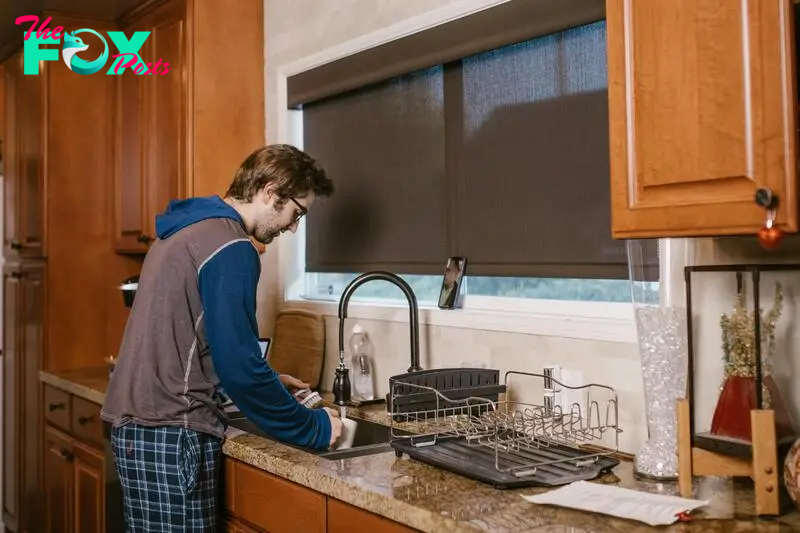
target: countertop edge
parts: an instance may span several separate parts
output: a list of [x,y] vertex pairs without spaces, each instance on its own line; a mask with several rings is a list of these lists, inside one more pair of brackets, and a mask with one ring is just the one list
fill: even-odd
[[86,386],[79,384],[72,380],[60,377],[44,370],[40,370],[39,375],[40,381],[86,400],[102,405],[104,402],[105,394]]
[[331,497],[382,517],[426,533],[453,532],[473,532],[482,531],[477,527],[464,522],[457,522],[415,505],[380,494],[346,482],[292,461],[281,458],[270,452],[237,442],[231,439],[226,439],[223,445],[223,454],[229,457],[286,480]]

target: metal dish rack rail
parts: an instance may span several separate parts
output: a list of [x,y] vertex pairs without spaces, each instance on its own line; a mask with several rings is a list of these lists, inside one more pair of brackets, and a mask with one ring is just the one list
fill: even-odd
[[[485,450],[475,458],[486,457],[486,448],[493,456],[494,468],[498,473],[520,479],[533,477],[542,469],[552,465],[563,464],[573,472],[559,482],[553,479],[541,484],[562,484],[574,479],[589,479],[618,464],[618,460],[607,458],[619,451],[619,423],[617,393],[612,387],[593,383],[576,387],[570,386],[544,374],[510,371],[504,377],[506,393],[496,400],[476,396],[453,400],[436,388],[408,382],[395,382],[392,387],[392,405],[397,405],[400,395],[395,392],[401,388],[408,394],[412,391],[416,397],[425,392],[430,396],[429,406],[434,408],[410,412],[391,413],[391,440],[398,456],[404,451],[413,456],[412,450],[440,445],[455,439],[463,445]],[[542,380],[542,390],[548,393],[574,391],[569,397],[581,397],[578,401],[571,401],[568,407],[545,401],[543,405],[508,399],[522,391],[532,391],[529,380]],[[464,465],[465,475],[470,475],[468,465]],[[588,466],[593,472],[578,472]],[[515,381],[513,388],[510,381],[511,376]]]

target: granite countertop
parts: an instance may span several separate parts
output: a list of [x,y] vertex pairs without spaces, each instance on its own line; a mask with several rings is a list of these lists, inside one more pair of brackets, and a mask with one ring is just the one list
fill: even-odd
[[[521,497],[546,490],[534,488],[501,491],[480,483],[404,457],[398,459],[393,452],[333,461],[254,435],[242,434],[228,437],[223,446],[224,454],[314,490],[414,528],[429,532],[458,531],[473,531],[529,533],[598,533],[613,532],[636,533],[648,531],[721,533],[800,531],[800,513],[793,511],[776,519],[756,519],[754,512],[753,492],[750,481],[711,477],[697,479],[695,497],[711,501],[710,505],[698,511],[693,521],[666,527],[653,528],[641,523],[603,515],[529,503]],[[107,368],[67,372],[41,372],[41,380],[92,401],[102,402],[107,382]],[[599,481],[646,491],[677,495],[677,483],[658,483],[635,480],[631,463],[623,461],[611,475]],[[350,409],[348,416],[388,424],[384,404],[360,409]]]

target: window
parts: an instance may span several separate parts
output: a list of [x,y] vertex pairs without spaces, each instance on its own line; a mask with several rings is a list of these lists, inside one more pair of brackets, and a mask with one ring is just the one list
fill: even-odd
[[[314,210],[307,219],[303,263],[306,267],[294,283],[292,294],[308,299],[337,301],[344,287],[362,271],[380,269],[400,273],[414,290],[421,305],[436,306],[446,256],[465,255],[469,262],[463,289],[466,307],[479,308],[482,302],[505,300],[510,308],[521,309],[519,302],[535,300],[628,303],[631,299],[624,242],[610,239],[605,34],[600,0],[581,13],[546,13],[550,19],[526,15],[545,14],[541,2],[514,2],[480,12],[488,24],[454,21],[338,60],[288,78],[288,104],[303,109],[303,144],[338,180],[335,200]],[[387,301],[403,299],[400,290],[388,282],[374,281],[359,288],[355,299]],[[657,280],[645,285],[648,293],[658,294]],[[487,45],[465,52],[462,43]],[[655,254],[647,265],[658,264]]]
[[[626,280],[605,280],[562,278],[541,278],[478,276],[474,277],[467,275],[463,288],[469,306],[470,297],[481,296],[508,298],[625,303],[631,303],[630,281]],[[322,273],[308,272],[305,277],[304,289],[301,295],[304,299],[338,301],[344,288],[359,274],[351,273]],[[420,305],[436,306],[442,281],[442,276],[422,275],[402,275],[403,279],[411,286],[417,296]],[[373,281],[360,287],[353,299],[393,301],[405,299],[402,293],[395,285],[381,281]],[[646,289],[657,297],[658,291],[658,282],[651,282]]]

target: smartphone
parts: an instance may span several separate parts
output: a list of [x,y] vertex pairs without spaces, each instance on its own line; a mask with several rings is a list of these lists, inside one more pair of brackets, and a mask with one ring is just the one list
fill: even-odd
[[461,306],[461,293],[463,278],[466,272],[467,261],[465,256],[456,256],[448,258],[445,268],[438,304],[439,309],[454,309]]

